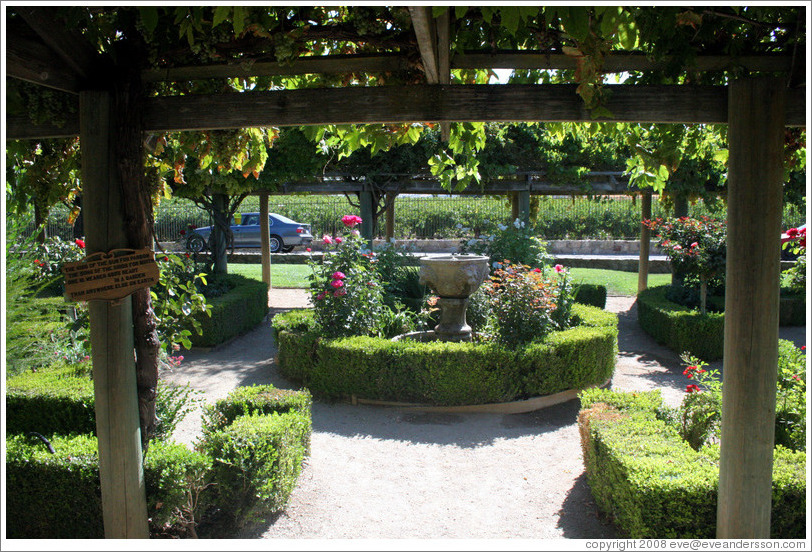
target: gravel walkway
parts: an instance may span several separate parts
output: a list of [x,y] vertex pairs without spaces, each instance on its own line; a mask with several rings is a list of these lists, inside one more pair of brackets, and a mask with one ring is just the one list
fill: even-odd
[[[314,402],[312,451],[286,510],[269,523],[247,527],[239,538],[337,539],[580,539],[616,537],[613,526],[600,520],[585,478],[577,426],[578,400],[526,414],[438,414],[414,413],[390,408]],[[267,383],[283,388],[295,387],[279,375],[273,360],[275,349],[267,323],[258,329],[212,351],[189,351],[181,367],[162,375],[166,379],[201,390],[207,403],[223,397],[237,386]],[[608,297],[607,309],[620,314],[619,354],[612,388],[627,390],[661,389],[667,403],[678,405],[686,385],[678,355],[658,345],[639,329],[634,297]],[[273,289],[269,297],[273,312],[307,304],[306,291]],[[175,433],[176,440],[192,444],[200,433],[200,417],[195,412],[187,417]],[[782,328],[782,336],[804,344],[805,328]]]

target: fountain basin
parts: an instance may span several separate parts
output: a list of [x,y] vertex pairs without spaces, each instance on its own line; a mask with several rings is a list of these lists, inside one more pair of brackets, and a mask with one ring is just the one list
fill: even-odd
[[472,255],[445,255],[436,257],[420,258],[420,283],[427,285],[436,292],[440,297],[466,299],[478,289],[489,273],[489,260],[488,256]]

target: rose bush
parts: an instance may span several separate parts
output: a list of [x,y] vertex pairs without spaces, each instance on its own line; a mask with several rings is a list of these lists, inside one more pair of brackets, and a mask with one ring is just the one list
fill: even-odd
[[791,292],[798,293],[805,293],[806,285],[806,228],[799,230],[796,228],[792,228],[787,231],[787,234],[791,239],[783,244],[783,248],[797,255],[795,263],[789,268],[783,272],[785,285]]
[[[683,283],[684,288],[699,292],[700,311],[704,314],[706,310],[708,289],[723,290],[726,264],[726,222],[706,217],[696,218],[682,217],[678,219],[657,219],[642,221],[649,227],[659,240],[658,245],[671,262],[673,272]],[[676,302],[683,303],[689,302],[684,298]]]
[[508,346],[516,346],[539,340],[552,331],[569,328],[573,298],[573,290],[566,270],[559,264],[551,271],[503,261],[498,263],[489,283],[485,287],[485,291],[490,298],[489,318],[494,340]]
[[345,236],[323,236],[322,241],[325,247],[324,255],[320,263],[310,258],[308,262],[312,271],[309,279],[315,319],[320,333],[327,337],[337,337],[367,335],[387,337],[415,329],[416,317],[386,304],[384,280],[380,271],[376,253],[366,248],[366,242],[355,228],[363,220],[355,215],[345,215],[342,219],[345,229]]

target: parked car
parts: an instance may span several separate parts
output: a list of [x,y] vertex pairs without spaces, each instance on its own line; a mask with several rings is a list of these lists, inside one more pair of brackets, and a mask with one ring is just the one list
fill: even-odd
[[[313,238],[310,225],[296,222],[282,215],[271,213],[269,217],[270,245],[270,253],[285,252],[290,252],[297,246],[305,246],[311,242]],[[235,224],[233,218],[230,226],[234,241],[228,246],[239,247],[261,247],[260,220],[260,214],[256,212],[241,213],[239,224]],[[199,252],[209,248],[212,226],[192,229],[186,241],[186,247],[189,251]]]

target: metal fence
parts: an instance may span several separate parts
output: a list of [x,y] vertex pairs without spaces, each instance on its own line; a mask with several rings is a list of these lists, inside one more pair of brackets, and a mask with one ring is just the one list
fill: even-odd
[[[405,194],[398,196],[395,205],[395,238],[461,238],[493,232],[497,225],[510,222],[511,208],[507,199],[498,197],[459,196],[426,196]],[[545,239],[638,239],[640,227],[640,202],[629,196],[537,196],[537,215],[533,224],[539,236]],[[290,195],[269,197],[269,210],[303,223],[310,224],[314,235],[335,234],[341,231],[341,216],[358,212],[343,195]],[[189,200],[176,199],[162,202],[155,210],[155,229],[159,241],[178,241],[191,226],[206,226],[211,224],[208,214]],[[48,219],[48,235],[69,239],[75,238],[73,229],[67,222],[67,210],[56,207]],[[723,201],[709,206],[700,201],[688,207],[690,216],[709,216],[723,219],[726,214]],[[793,205],[785,205],[783,217],[783,229],[805,223],[804,209]],[[239,212],[259,211],[258,198],[252,195],[244,201]],[[652,206],[652,217],[666,217],[670,214],[655,197]],[[377,236],[384,233],[384,214],[378,218]],[[29,226],[29,233],[34,230],[33,220]]]

